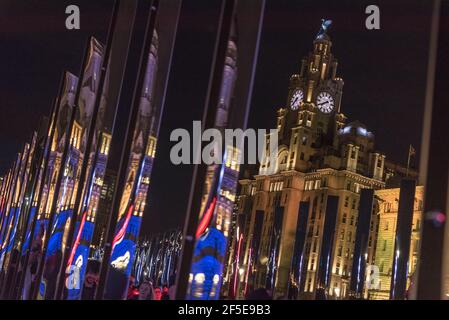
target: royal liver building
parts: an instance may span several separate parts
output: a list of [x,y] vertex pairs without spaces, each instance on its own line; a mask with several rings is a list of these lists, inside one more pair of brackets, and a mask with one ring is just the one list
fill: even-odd
[[[253,289],[263,287],[269,289],[274,297],[303,298],[318,298],[321,294],[334,299],[350,297],[351,275],[355,258],[363,257],[364,264],[357,269],[369,267],[368,274],[362,274],[363,278],[372,277],[371,286],[364,284],[358,297],[371,298],[388,297],[390,281],[381,280],[391,277],[394,246],[395,229],[394,220],[389,229],[388,252],[376,252],[379,235],[383,236],[383,230],[379,230],[385,208],[389,200],[397,212],[400,188],[390,190],[387,202],[376,194],[377,190],[384,189],[405,176],[416,173],[386,161],[385,154],[375,148],[374,134],[358,121],[348,123],[341,104],[344,82],[338,75],[338,63],[332,53],[332,43],[325,31],[331,22],[323,20],[323,26],[313,42],[313,49],[301,62],[299,73],[292,74],[286,94],[285,107],[277,110],[278,148],[277,161],[270,163],[269,150],[270,136],[267,140],[267,155],[261,164],[257,175],[240,181],[241,191],[238,200],[233,244],[231,248],[228,269],[228,290],[241,298]],[[363,230],[357,230],[362,193],[368,191],[367,202],[369,222],[364,236]],[[419,223],[419,213],[422,196],[415,200],[413,224]],[[418,244],[414,241],[408,253],[412,259]],[[376,260],[376,255],[383,258],[384,264],[381,271]],[[415,260],[410,259],[409,279],[414,270]],[[360,238],[361,248],[355,248],[357,232]]]

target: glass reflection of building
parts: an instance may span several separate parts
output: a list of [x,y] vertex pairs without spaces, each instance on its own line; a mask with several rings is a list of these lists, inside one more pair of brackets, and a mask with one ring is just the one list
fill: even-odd
[[121,197],[121,201],[118,216],[116,232],[113,243],[113,247],[111,257],[111,266],[125,272],[126,276],[130,274],[134,256],[134,252],[140,230],[140,226],[144,210],[146,206],[146,202],[157,141],[157,131],[159,127],[160,112],[154,102],[154,95],[158,64],[158,35],[154,31],[147,63],[142,90],[139,103],[139,111],[136,122],[126,176],[126,182]]
[[[226,254],[225,252],[229,235],[239,174],[240,152],[235,145],[225,145],[223,157],[224,164],[213,164],[208,166],[204,188],[200,216],[200,227],[204,224],[206,228],[197,240],[194,256],[194,260],[189,277],[189,288],[188,295],[194,299],[218,299],[220,292],[224,262]],[[229,128],[229,117],[231,110],[234,87],[237,77],[237,46],[235,40],[235,34],[233,30],[231,39],[228,44],[215,120],[214,128],[219,130],[224,135],[224,130]],[[208,211],[212,207],[214,212],[209,219]],[[207,251],[210,253],[202,253]]]
[[[41,184],[43,182],[41,200],[39,204],[37,202],[39,196],[36,192],[34,200],[34,204],[39,206],[37,218],[39,220],[48,219],[50,214],[50,209],[55,193],[55,188],[56,182],[61,166],[62,155],[66,141],[66,133],[68,130],[70,115],[74,106],[76,89],[78,84],[78,78],[66,71],[65,75],[63,93],[61,97],[57,101],[60,105],[60,109],[56,118],[56,122],[48,160],[47,170],[44,174]],[[38,222],[37,228],[40,227]]]
[[[73,209],[78,196],[84,186],[80,184],[81,174],[83,167],[84,159],[88,157],[88,167],[91,166],[92,158],[89,156],[94,153],[88,150],[88,136],[94,133],[89,132],[92,122],[97,123],[97,119],[93,118],[95,103],[98,91],[98,75],[100,74],[103,54],[103,47],[96,39],[92,37],[89,43],[88,54],[84,68],[74,111],[75,115],[70,127],[67,152],[64,161],[61,165],[62,175],[59,190],[55,190],[56,204],[54,216],[50,222],[52,225],[51,232],[48,239],[48,247],[46,252],[44,268],[38,298],[41,299],[52,299],[55,293],[55,280],[61,269],[62,255],[67,245],[67,237],[73,214]],[[49,209],[52,210],[53,202],[51,200]],[[53,212],[48,211],[48,214],[50,218]]]

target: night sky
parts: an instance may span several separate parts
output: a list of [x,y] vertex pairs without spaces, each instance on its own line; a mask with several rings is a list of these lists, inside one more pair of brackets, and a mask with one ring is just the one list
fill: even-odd
[[[388,159],[405,164],[407,160],[408,145],[413,144],[419,155],[425,87],[431,7],[431,1],[412,0],[358,1],[319,1],[267,0],[249,124],[252,128],[272,128],[275,123],[275,110],[286,104],[289,75],[299,72],[301,58],[311,50],[313,40],[319,28],[321,17],[334,20],[329,33],[333,43],[332,50],[339,63],[338,75],[345,81],[341,111],[348,117],[348,121],[360,120],[375,134],[377,149],[384,151]],[[26,0],[2,0],[0,6],[0,173],[4,173],[37,126],[40,118],[50,111],[51,103],[57,92],[62,70],[67,69],[78,75],[87,37],[94,34],[103,42],[106,36],[112,5],[112,0]],[[143,223],[142,234],[162,231],[183,224],[191,178],[192,166],[173,166],[168,158],[172,144],[169,140],[170,132],[177,127],[191,130],[192,120],[200,120],[207,86],[214,42],[218,1],[198,0],[184,0],[179,26],[157,152],[157,157],[153,171],[149,203]],[[65,7],[70,4],[79,5],[81,10],[81,31],[68,31],[65,27]],[[381,30],[370,31],[365,28],[365,7],[376,3],[381,9]]]

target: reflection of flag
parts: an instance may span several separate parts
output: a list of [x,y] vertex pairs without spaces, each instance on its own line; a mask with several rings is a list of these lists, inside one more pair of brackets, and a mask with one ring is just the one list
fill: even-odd
[[85,220],[86,222],[87,211],[83,214],[82,218],[78,232],[74,242],[70,256],[67,264],[67,268],[69,268],[72,263],[77,249],[80,242],[82,231],[83,233],[84,228]]
[[416,152],[416,151],[412,145],[410,143],[409,148],[407,164],[406,172],[406,176],[408,176],[410,165],[411,160],[412,156],[415,156]]
[[196,238],[199,238],[204,232],[209,225],[213,215],[215,207],[216,202],[216,198],[215,196],[210,204],[209,204],[205,213],[201,218],[200,221],[196,234]]
[[414,147],[411,145],[409,145],[409,157],[416,155],[416,151]]
[[121,226],[119,230],[115,236],[113,240],[112,249],[113,250],[117,244],[121,243],[125,236],[126,230],[128,226],[129,222],[131,218],[132,213],[134,209],[134,205],[132,203],[129,208],[126,216],[122,226]]

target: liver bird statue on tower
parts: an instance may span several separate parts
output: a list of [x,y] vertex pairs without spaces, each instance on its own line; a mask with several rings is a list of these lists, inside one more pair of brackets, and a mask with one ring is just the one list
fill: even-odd
[[321,26],[319,31],[317,35],[316,34],[316,39],[322,39],[326,37],[326,33],[332,23],[332,20],[322,19],[321,20]]

